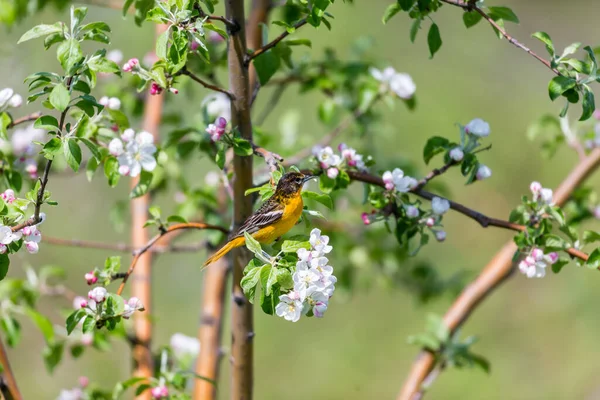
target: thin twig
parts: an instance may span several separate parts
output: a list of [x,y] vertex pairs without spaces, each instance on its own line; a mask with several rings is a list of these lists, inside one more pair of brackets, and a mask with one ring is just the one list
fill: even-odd
[[2,376],[6,383],[10,396],[15,400],[22,400],[22,397],[17,385],[16,379],[12,370],[7,354],[4,344],[0,337],[0,364],[3,369]]
[[467,2],[460,0],[440,0],[448,4],[462,8],[467,12],[474,11],[478,13],[504,37],[512,44],[526,52],[539,61],[556,74],[560,76],[560,72],[556,69],[552,67],[551,62],[538,55],[520,42],[510,35],[501,27],[485,12],[480,8],[475,5],[475,2]]
[[[443,320],[446,326],[453,332],[460,327],[482,301],[510,276],[513,265],[512,260],[517,247],[511,239],[488,264],[474,282],[467,286],[446,313]],[[554,199],[557,205],[561,206],[565,203],[576,188],[600,165],[600,149],[595,149],[590,155],[580,162],[560,185],[555,192]],[[434,354],[423,349],[413,364],[397,400],[412,400],[420,391],[423,382],[427,379],[435,365],[436,358]]]
[[184,223],[172,225],[164,231],[159,233],[148,241],[145,245],[134,252],[134,257],[125,277],[124,276],[123,281],[117,291],[120,296],[127,281],[133,272],[140,257],[151,249],[154,244],[163,236],[178,230],[187,229],[212,230],[217,230],[227,234],[229,230],[220,226],[212,225],[199,222],[192,222],[188,223]]
[[[126,243],[109,243],[76,239],[67,239],[44,236],[44,243],[60,246],[107,250],[123,252],[134,252],[138,249],[134,246]],[[194,252],[198,251],[206,247],[206,241],[202,241],[194,244],[182,245],[155,246],[148,250],[148,252],[157,253],[163,253]]]
[[185,75],[189,77],[196,82],[208,89],[219,92],[225,94],[231,99],[233,99],[233,94],[230,92],[226,90],[203,80],[185,68],[181,71],[181,75]]
[[[252,54],[246,56],[244,61],[247,66],[253,58],[257,57],[275,46],[289,35],[291,34],[286,30],[276,38],[272,41],[260,48],[255,50]],[[307,19],[303,18],[294,25],[294,31],[307,23]]]
[[[490,227],[496,227],[519,232],[526,230],[526,226],[495,218],[489,217],[477,211],[454,201],[447,199],[450,205],[450,208],[458,212],[479,223],[479,225],[485,228]],[[380,177],[363,172],[348,171],[348,175],[352,180],[364,182],[376,185],[382,187],[386,187],[383,181]],[[410,191],[420,197],[431,201],[435,197],[441,197],[424,190],[418,186]],[[569,248],[564,251],[573,256],[586,261],[589,256],[585,253],[573,248]],[[440,173],[434,174],[432,173],[427,176],[438,176]]]
[[254,154],[263,158],[265,161],[271,172],[276,171],[278,168],[279,163],[283,162],[284,160],[279,154],[271,152],[261,147],[252,144]]
[[43,114],[40,112],[37,112],[30,114],[17,119],[13,120],[9,124],[7,128],[12,128],[20,124],[28,122],[37,120]]

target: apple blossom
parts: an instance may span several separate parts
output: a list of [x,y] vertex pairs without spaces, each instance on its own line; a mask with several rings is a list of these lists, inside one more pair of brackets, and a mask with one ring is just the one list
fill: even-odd
[[217,92],[206,96],[202,102],[202,106],[206,107],[206,111],[209,116],[214,118],[223,117],[227,121],[231,120],[231,101],[228,96],[223,93]]
[[418,208],[414,206],[410,205],[406,205],[405,208],[406,216],[409,218],[416,218],[418,217],[420,213]]
[[464,157],[464,153],[462,149],[460,147],[456,147],[449,151],[449,157],[456,162],[460,162]]
[[485,165],[480,165],[476,173],[476,177],[478,180],[482,180],[490,177],[492,173],[491,169]]
[[114,152],[119,155],[117,157],[119,164],[119,174],[134,177],[138,176],[142,170],[150,172],[156,168],[157,163],[154,154],[157,150],[154,144],[154,136],[148,132],[142,131],[133,137],[134,131],[126,130],[122,136],[123,141],[126,143],[122,152],[118,154],[121,149],[119,145],[115,141],[120,139],[113,139],[109,145],[109,151]]
[[433,227],[435,224],[435,219],[431,217],[430,217],[425,220],[425,225],[428,227]]
[[321,235],[321,230],[315,227],[310,233],[310,237],[309,241],[314,250],[320,253],[325,254],[329,253],[332,249],[332,246],[328,245],[329,237],[325,235]]
[[481,137],[485,137],[489,136],[490,132],[490,128],[489,124],[480,118],[477,118],[470,121],[465,127],[465,132],[474,136]]
[[328,178],[332,179],[336,179],[339,174],[339,170],[337,168],[333,167],[327,169],[327,174]]
[[450,207],[450,203],[447,199],[443,199],[439,197],[433,197],[431,205],[432,205],[432,209],[435,214],[442,215],[447,212]]
[[95,301],[97,303],[99,303],[105,300],[107,296],[108,292],[107,291],[104,287],[95,287],[95,288],[89,291],[88,294],[88,298]]
[[163,385],[159,386],[158,386],[151,389],[151,394],[154,399],[161,399],[166,398],[169,396],[169,392],[167,387]]
[[301,301],[294,298],[299,297],[295,292],[289,292],[293,295],[288,294],[280,295],[279,299],[280,301],[276,307],[276,315],[280,316],[289,321],[296,322],[300,319],[303,307],[303,305]]
[[388,89],[395,93],[399,97],[403,99],[408,99],[412,98],[416,90],[416,86],[410,75],[403,73],[397,73],[394,68],[388,67],[381,71],[375,68],[370,68],[369,71],[373,77],[381,83],[383,88]]
[[12,202],[16,199],[14,191],[11,189],[6,189],[0,196],[7,204],[12,204]]
[[326,168],[338,166],[341,161],[341,157],[333,152],[332,148],[329,146],[319,149],[317,154],[317,158],[322,168],[326,169]]
[[139,60],[136,58],[131,58],[123,65],[122,69],[126,72],[130,72],[137,68],[139,64]]
[[85,279],[88,285],[92,285],[96,283],[98,281],[98,277],[94,274],[94,270],[90,272],[85,274]]
[[435,236],[437,241],[442,242],[445,240],[447,235],[445,231],[441,230],[435,232]]
[[197,338],[193,337],[187,336],[181,333],[176,333],[171,336],[170,341],[170,346],[174,354],[178,359],[187,355],[196,356],[200,351],[201,345]]

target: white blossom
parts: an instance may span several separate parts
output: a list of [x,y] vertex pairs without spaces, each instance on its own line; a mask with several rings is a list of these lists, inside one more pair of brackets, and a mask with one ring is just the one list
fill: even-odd
[[440,241],[438,242],[443,242],[446,238],[447,235],[445,231],[441,230],[440,231],[436,231],[435,234],[436,240]]
[[417,207],[410,205],[406,206],[405,207],[406,216],[409,218],[417,218],[419,215],[419,210]]
[[465,127],[465,131],[469,134],[479,137],[485,137],[489,136],[490,132],[490,127],[488,123],[480,118],[477,118],[470,121]]
[[449,157],[453,160],[457,162],[459,162],[464,158],[464,154],[463,150],[459,147],[456,147],[449,151]]
[[174,353],[177,358],[181,358],[187,355],[196,356],[199,352],[201,348],[201,345],[197,338],[193,337],[187,336],[181,333],[176,333],[171,336],[170,341],[170,346]]
[[17,156],[34,156],[36,153],[33,142],[42,142],[46,135],[46,131],[42,129],[37,129],[31,124],[24,128],[15,129],[11,137],[11,144],[13,153]]
[[485,165],[480,165],[476,173],[476,177],[478,180],[482,180],[488,178],[492,175],[492,172],[490,168]]
[[435,214],[442,215],[447,212],[450,207],[450,203],[447,199],[443,199],[439,197],[434,197],[432,200],[432,209]]
[[3,109],[5,105],[6,106],[13,95],[14,93],[13,89],[9,88],[5,88],[1,90],[0,91],[0,109]]
[[280,295],[279,299],[280,301],[276,307],[276,315],[280,316],[289,321],[296,322],[299,320],[302,314],[303,304],[300,300],[300,296],[295,292],[291,292],[288,294]]
[[98,103],[108,108],[109,109],[116,110],[120,109],[121,105],[121,100],[115,97],[110,97],[104,96],[102,97],[101,97]]
[[329,237],[325,235],[321,235],[321,230],[315,227],[311,232],[309,241],[314,250],[320,253],[325,254],[329,253],[332,249],[332,246],[328,245],[329,241]]
[[328,145],[327,147],[321,148],[317,154],[317,158],[321,165],[321,167],[325,169],[330,167],[334,167],[339,165],[341,161],[341,157],[333,152],[332,148]]
[[97,303],[99,303],[105,300],[107,295],[107,290],[103,287],[95,287],[95,288],[89,291],[88,294],[88,299],[93,300]]
[[547,266],[553,264],[558,261],[558,254],[555,252],[544,254],[542,250],[538,248],[533,248],[528,256],[523,259],[518,265],[520,272],[527,276],[529,278],[543,278],[545,275]]
[[106,58],[111,61],[112,61],[117,64],[121,64],[121,63],[123,59],[123,54],[121,50],[117,49],[107,52],[106,57]]
[[[154,154],[157,150],[154,144],[153,134],[143,131],[137,134],[132,140],[127,140],[123,151],[117,156],[119,164],[119,173],[133,177],[138,176],[142,170],[150,172],[154,170],[157,164]],[[113,139],[109,145],[109,151],[114,152],[117,154],[121,151],[121,146],[115,141],[120,139]],[[126,131],[123,136],[128,132]]]
[[381,71],[375,68],[370,68],[371,75],[377,80],[382,83],[382,86],[389,89],[402,99],[411,99],[416,90],[416,86],[410,75],[403,73],[397,73],[394,68],[388,67]]
[[60,392],[58,398],[57,396],[57,400],[82,400],[84,397],[83,391],[79,388],[74,388],[70,390],[62,389]]
[[395,189],[399,192],[404,193],[408,192],[414,188],[418,184],[417,180],[409,176],[405,176],[403,171],[399,168],[395,168],[392,172],[388,171],[384,172],[382,178],[384,182],[386,189],[390,190],[390,182],[393,183]]
[[231,101],[228,96],[222,93],[218,92],[206,96],[202,102],[202,106],[205,106],[208,114],[213,118],[224,117],[227,121],[231,120]]

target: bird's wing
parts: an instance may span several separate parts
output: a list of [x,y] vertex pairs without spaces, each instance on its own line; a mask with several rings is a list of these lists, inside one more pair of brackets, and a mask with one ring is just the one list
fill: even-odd
[[259,209],[244,222],[230,239],[233,239],[244,235],[244,232],[248,232],[249,234],[253,234],[262,228],[273,224],[282,218],[284,211],[284,206],[275,201],[270,199],[264,203]]

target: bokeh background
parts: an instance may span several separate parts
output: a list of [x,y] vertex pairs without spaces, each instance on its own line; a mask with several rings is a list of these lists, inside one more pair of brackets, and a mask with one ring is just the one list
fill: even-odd
[[[361,37],[371,39],[369,55],[412,76],[417,86],[418,108],[412,113],[399,104],[394,111],[380,106],[386,121],[379,132],[362,142],[347,135],[342,138],[375,156],[378,169],[390,168],[409,160],[426,173],[421,157],[422,147],[429,135],[457,136],[456,122],[465,123],[475,117],[485,118],[491,124],[493,149],[481,158],[493,171],[492,179],[467,187],[457,170],[443,176],[452,198],[492,216],[506,218],[533,179],[553,188],[577,161],[571,150],[563,147],[551,161],[540,156],[539,143],[526,139],[527,125],[545,113],[558,114],[561,105],[550,103],[545,89],[552,73],[528,55],[496,37],[484,22],[469,30],[463,27],[460,9],[446,6],[434,16],[442,32],[443,48],[430,61],[423,30],[413,45],[407,38],[411,22],[402,14],[383,27],[381,17],[390,0],[370,0],[348,5],[338,1],[332,8],[334,30],[303,28],[295,36],[312,39],[315,56],[326,46],[335,48],[341,57],[351,57],[351,43]],[[600,327],[597,304],[600,275],[569,264],[560,274],[533,281],[517,275],[489,297],[463,327],[463,335],[476,334],[482,339],[473,348],[493,363],[490,376],[479,370],[447,370],[437,380],[427,395],[432,399],[599,399],[600,395],[596,356],[600,349],[597,338]],[[423,305],[401,286],[378,285],[376,276],[333,298],[325,319],[304,319],[295,324],[256,312],[255,363],[255,399],[394,399],[418,350],[406,342],[409,335],[423,331],[427,312],[442,314],[452,301],[451,295]],[[44,342],[38,331],[24,321],[24,339],[9,353],[25,399],[54,399],[61,388],[74,387],[80,374],[107,387],[127,377],[131,366],[126,344],[117,343],[106,353],[91,351],[75,362],[68,354],[52,376],[46,372],[40,354]],[[88,183],[83,175],[53,175],[49,187],[60,206],[46,209],[48,220],[42,228],[44,235],[111,242],[128,240],[128,228],[116,233],[107,216],[116,202],[128,199],[127,180],[110,190],[102,178]],[[196,335],[203,276],[198,269],[206,254],[161,254],[154,265],[155,346],[167,343],[174,332]],[[600,3],[592,0],[549,0],[507,1],[491,3],[512,7],[522,21],[520,25],[508,24],[509,32],[543,55],[545,49],[529,35],[539,29],[550,33],[559,49],[577,40],[592,45],[600,44],[600,32],[597,28]],[[434,264],[443,277],[462,270],[473,278],[511,236],[510,232],[483,228],[453,212],[444,218],[449,238],[442,244],[432,243],[417,256]],[[49,9],[0,33],[0,87],[11,87],[25,95],[24,77],[36,71],[57,69],[54,53],[44,52],[39,40],[16,46],[19,36],[36,23],[67,19],[67,13]],[[67,268],[69,285],[82,294],[88,290],[82,275],[110,255],[108,251],[55,247],[43,244],[39,255],[19,255],[11,267],[10,276],[24,275],[21,266],[59,265]],[[299,143],[309,143],[329,131],[319,122],[315,105],[319,95],[298,96],[295,88],[288,90],[265,125],[271,131],[280,131],[296,115]],[[111,48],[121,49],[127,57],[142,57],[153,45],[153,25],[135,26],[118,11],[90,6],[89,18],[108,21],[113,29]],[[367,229],[361,225],[360,206],[327,213],[330,220],[347,222],[356,235]],[[184,94],[166,107],[185,107],[186,113],[194,114],[206,92],[195,86],[196,96],[189,98]],[[45,299],[42,307],[58,324],[63,322],[59,309],[70,306],[60,299]],[[187,174],[202,183],[206,172],[216,167],[205,159],[188,166]],[[229,366],[227,354],[223,360],[219,389],[222,400],[228,398]],[[166,210],[173,210],[173,192],[155,199]],[[349,263],[348,253],[333,252],[334,268]],[[229,348],[229,326],[225,326],[223,347]],[[203,234],[194,232],[184,240],[198,241]],[[266,90],[258,100],[260,110],[268,97]],[[592,178],[590,185],[597,187],[598,179]],[[360,200],[362,191],[351,192]]]

